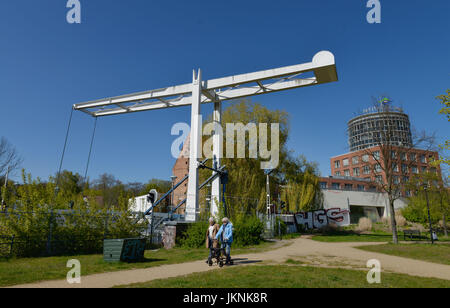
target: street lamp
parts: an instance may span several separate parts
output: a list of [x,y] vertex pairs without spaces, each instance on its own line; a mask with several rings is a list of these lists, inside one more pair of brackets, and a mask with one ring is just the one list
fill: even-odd
[[434,244],[434,239],[432,226],[430,210],[428,194],[428,184],[426,183],[424,184],[423,185],[424,189],[426,198],[427,206],[428,215],[429,225],[430,231],[431,243]]
[[174,182],[177,178],[178,177],[173,175],[169,178],[171,178],[172,188],[171,199],[170,203],[172,208],[174,205],[174,189],[173,191],[174,186]]

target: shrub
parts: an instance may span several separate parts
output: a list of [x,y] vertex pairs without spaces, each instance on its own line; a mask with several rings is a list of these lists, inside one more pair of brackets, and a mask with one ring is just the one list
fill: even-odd
[[239,218],[234,226],[233,234],[234,242],[235,246],[246,246],[255,245],[259,244],[262,240],[262,235],[264,231],[264,223],[259,219],[255,215],[250,217],[245,217]]
[[398,227],[402,227],[406,226],[407,222],[407,220],[399,213],[397,213],[395,217],[396,221]]
[[367,231],[371,231],[372,229],[372,222],[369,218],[365,217],[361,217],[358,224],[358,231],[363,232]]
[[287,226],[285,222],[281,219],[278,217],[276,218],[275,227],[275,235],[277,236],[281,236],[287,234]]
[[189,225],[185,232],[184,231],[181,237],[177,242],[183,247],[188,248],[200,248],[205,247],[206,233],[209,223],[205,221],[199,222]]

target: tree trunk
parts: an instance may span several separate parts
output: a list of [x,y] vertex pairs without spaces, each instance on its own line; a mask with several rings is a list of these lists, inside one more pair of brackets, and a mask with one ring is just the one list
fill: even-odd
[[448,237],[448,233],[447,226],[446,217],[445,210],[444,208],[443,215],[443,226],[445,237]]
[[398,239],[397,226],[396,222],[395,215],[394,201],[392,200],[389,201],[390,209],[391,226],[393,237],[393,242],[394,244],[398,244]]

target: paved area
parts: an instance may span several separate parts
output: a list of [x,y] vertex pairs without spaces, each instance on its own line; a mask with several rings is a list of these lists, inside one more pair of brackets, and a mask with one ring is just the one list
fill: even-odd
[[[299,238],[290,241],[291,245],[264,252],[236,256],[235,266],[248,266],[262,264],[280,264],[289,259],[301,261],[305,265],[346,268],[366,269],[367,260],[376,259],[381,262],[382,271],[400,273],[416,276],[436,278],[450,280],[450,266],[376,253],[356,249],[357,246],[376,245],[381,243],[327,243],[314,241],[307,238]],[[203,260],[180,264],[167,265],[145,269],[139,269],[82,276],[80,285],[70,285],[64,280],[50,281],[16,286],[14,287],[41,288],[105,288],[180,276],[217,269],[217,267],[208,267]]]

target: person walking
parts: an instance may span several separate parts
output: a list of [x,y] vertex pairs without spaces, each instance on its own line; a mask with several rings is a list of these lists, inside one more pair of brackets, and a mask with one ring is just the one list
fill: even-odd
[[218,232],[215,238],[220,240],[222,245],[221,248],[225,250],[226,260],[226,265],[231,265],[231,247],[233,240],[233,226],[229,219],[227,218],[223,218],[222,223],[223,223]]
[[207,230],[206,231],[206,248],[209,249],[209,254],[208,258],[207,263],[211,260],[213,248],[215,248],[214,246],[214,242],[216,238],[216,236],[220,228],[220,226],[219,225],[215,223],[215,220],[212,216],[209,220],[209,226]]

